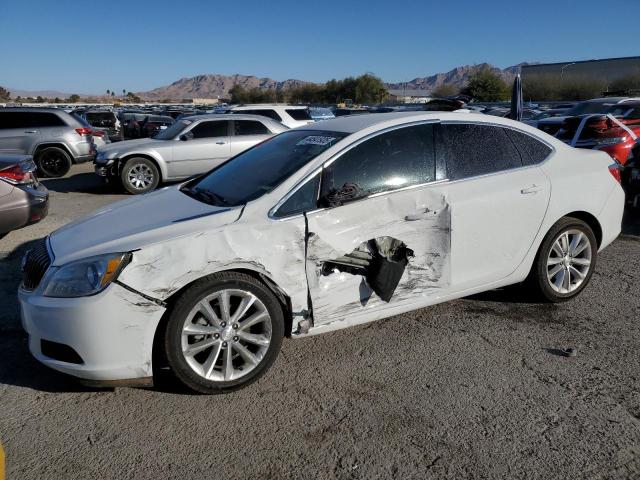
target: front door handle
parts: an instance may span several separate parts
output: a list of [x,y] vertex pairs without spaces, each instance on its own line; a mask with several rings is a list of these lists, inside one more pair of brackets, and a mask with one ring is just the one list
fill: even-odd
[[534,194],[544,189],[542,188],[544,187],[537,185],[532,185],[532,186],[521,189],[521,194]]
[[224,141],[216,141],[217,146],[218,145],[223,145],[227,143]]
[[34,134],[38,132],[35,130],[27,130],[23,132],[29,134]]

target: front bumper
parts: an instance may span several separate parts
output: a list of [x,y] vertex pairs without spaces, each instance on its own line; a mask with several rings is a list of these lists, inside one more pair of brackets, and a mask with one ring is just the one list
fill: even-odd
[[100,162],[94,161],[94,170],[97,175],[106,178],[117,176],[117,163],[116,159],[110,159],[105,161]]
[[[36,359],[47,366],[58,371],[91,381],[130,384],[133,379],[149,379],[153,376],[152,363],[153,340],[159,322],[165,311],[164,307],[142,297],[114,282],[98,295],[76,298],[54,298],[42,296],[38,289],[32,293],[20,288],[18,295],[21,308],[22,324],[29,336],[29,349]],[[45,356],[42,351],[42,340],[68,346],[79,355],[80,360],[75,363]]]

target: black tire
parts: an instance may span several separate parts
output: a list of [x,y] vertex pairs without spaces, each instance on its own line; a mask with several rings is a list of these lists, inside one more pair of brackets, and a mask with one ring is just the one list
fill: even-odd
[[[181,383],[198,393],[207,394],[222,394],[237,390],[251,384],[266,373],[277,357],[284,334],[284,316],[280,303],[270,289],[258,280],[248,275],[235,272],[222,272],[197,281],[182,294],[172,308],[165,330],[164,343],[166,358],[170,368]],[[238,378],[226,381],[222,379],[212,380],[208,379],[189,365],[183,352],[183,328],[195,306],[210,295],[227,289],[238,290],[252,293],[262,304],[270,316],[270,343],[262,353],[259,362],[249,371]],[[226,357],[221,345],[220,355],[215,362],[216,375],[223,375]],[[210,350],[202,350],[203,366],[211,353],[216,347],[212,346]],[[203,336],[198,341],[215,338],[211,335]],[[225,347],[230,349],[232,341],[228,339]],[[243,361],[239,353],[231,364],[238,360]],[[220,343],[225,338],[218,333]],[[232,339],[237,342],[237,336]],[[213,309],[219,308],[214,304]],[[232,355],[235,350],[230,350]]]
[[[591,227],[582,220],[571,217],[564,217],[555,224],[546,235],[540,247],[526,283],[533,295],[544,301],[555,303],[566,301],[578,295],[588,284],[595,268],[597,259],[597,242]],[[552,285],[551,281],[548,277],[548,262],[554,244],[561,234],[571,231],[581,232],[589,243],[590,255],[590,263],[587,268],[576,264],[577,268],[586,270],[580,284],[573,289],[566,292],[558,292]],[[587,253],[581,253],[574,258],[579,259]],[[561,258],[553,252],[555,259]],[[565,265],[562,261],[557,265]],[[574,261],[571,256],[569,261]],[[575,278],[579,277],[573,273]]]
[[72,160],[68,153],[64,150],[58,147],[47,147],[38,151],[35,156],[35,162],[38,168],[38,172],[40,176],[52,178],[57,178],[62,177],[68,173],[72,165]]
[[135,157],[128,160],[122,168],[120,176],[120,180],[124,189],[131,194],[142,194],[154,190],[160,184],[160,174],[158,169],[154,162],[146,158],[140,157]]

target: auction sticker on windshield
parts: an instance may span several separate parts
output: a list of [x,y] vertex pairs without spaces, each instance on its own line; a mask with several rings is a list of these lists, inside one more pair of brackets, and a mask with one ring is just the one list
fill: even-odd
[[323,136],[307,136],[299,141],[296,145],[320,145],[322,146],[327,145],[336,139],[335,137]]

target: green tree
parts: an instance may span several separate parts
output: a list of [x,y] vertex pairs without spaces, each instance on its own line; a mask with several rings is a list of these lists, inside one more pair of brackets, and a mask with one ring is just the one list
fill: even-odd
[[71,94],[73,95],[70,95],[68,99],[67,98],[68,103],[76,103],[80,101],[80,96],[76,94]]
[[42,96],[38,95],[36,98],[36,103],[44,103],[45,101],[45,100]]
[[0,86],[0,100],[10,100],[10,92],[6,89],[5,88]]
[[432,96],[437,97],[448,97],[457,95],[460,93],[460,89],[456,86],[452,84],[442,84],[434,89],[431,93]]
[[509,88],[499,75],[487,67],[478,69],[470,75],[467,87],[463,91],[476,100],[488,102],[507,100],[509,97]]
[[387,94],[386,86],[382,80],[371,73],[366,73],[356,78],[355,93],[355,98],[356,102],[361,104],[382,103]]

